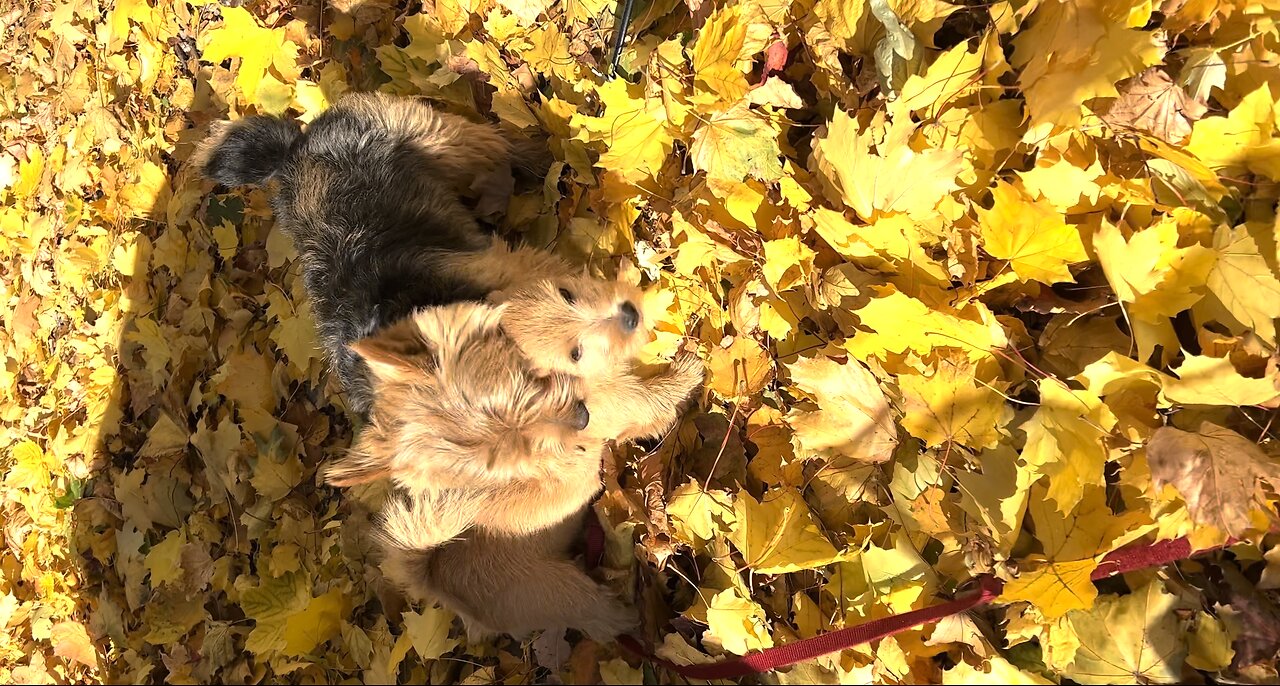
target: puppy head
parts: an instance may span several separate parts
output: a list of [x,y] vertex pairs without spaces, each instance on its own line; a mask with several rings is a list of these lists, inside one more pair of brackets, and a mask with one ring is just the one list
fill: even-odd
[[502,326],[535,367],[546,372],[557,372],[586,377],[610,373],[627,364],[646,340],[646,328],[641,311],[642,295],[638,288],[618,281],[597,279],[586,276],[566,276],[534,282],[530,285],[491,295],[490,299],[507,307]]
[[564,374],[542,374],[529,365],[512,339],[503,332],[504,307],[470,303],[425,309],[350,346],[367,362],[372,380],[374,401],[369,423],[345,460],[330,467],[325,476],[332,485],[347,486],[388,476],[408,488],[474,485],[486,479],[504,480],[523,475],[532,455],[566,451],[589,422],[579,379]]

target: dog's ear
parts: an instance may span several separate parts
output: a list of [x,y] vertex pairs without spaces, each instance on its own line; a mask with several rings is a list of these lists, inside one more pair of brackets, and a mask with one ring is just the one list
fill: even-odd
[[418,374],[434,366],[434,348],[423,336],[416,322],[412,319],[406,319],[391,325],[353,343],[349,347],[367,363],[375,378],[385,381],[403,379],[412,374]]
[[425,308],[416,312],[412,318],[418,337],[440,357],[450,358],[450,352],[460,350],[466,342],[475,338],[489,335],[500,329],[505,306],[474,302],[466,302],[443,306]]

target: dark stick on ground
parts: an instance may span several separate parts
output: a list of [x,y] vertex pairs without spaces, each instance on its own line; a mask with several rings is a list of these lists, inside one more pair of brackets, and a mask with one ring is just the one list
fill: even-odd
[[613,40],[612,51],[612,74],[618,74],[622,48],[625,43],[627,31],[630,22],[634,4],[634,0],[619,0],[619,7]]

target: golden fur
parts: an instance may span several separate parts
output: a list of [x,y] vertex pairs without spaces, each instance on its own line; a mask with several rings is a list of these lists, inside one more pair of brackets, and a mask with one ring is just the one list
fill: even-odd
[[347,486],[385,476],[410,489],[426,483],[447,487],[499,484],[515,478],[528,478],[541,473],[541,463],[532,456],[561,451],[576,438],[580,399],[584,394],[581,381],[569,375],[536,373],[501,326],[505,307],[472,302],[425,309],[352,345],[370,368],[375,400],[367,425],[345,458],[328,466],[325,477],[333,485]]
[[507,633],[520,637],[536,629],[578,628],[599,639],[607,639],[630,628],[634,621],[621,604],[568,560],[568,550],[590,500],[601,490],[601,465],[609,441],[662,435],[676,420],[680,405],[703,380],[702,364],[694,355],[682,355],[664,373],[645,379],[631,372],[625,359],[583,382],[590,423],[565,450],[548,450],[528,456],[528,464],[541,466],[538,474],[501,483],[480,479],[468,487],[445,488],[426,480],[409,485],[405,497],[389,503],[382,512],[382,538],[387,555],[386,578],[413,599],[436,599],[459,614],[472,635]]
[[551,527],[531,534],[517,535],[494,533],[481,528],[470,529],[457,540],[442,546],[412,545],[412,538],[424,510],[402,502],[390,507],[391,520],[406,528],[400,532],[390,528],[387,533],[410,545],[388,547],[383,574],[411,598],[437,600],[461,617],[470,639],[477,640],[500,632],[521,638],[536,630],[578,629],[603,643],[637,626],[637,615],[573,563],[568,552],[581,534],[585,509]]

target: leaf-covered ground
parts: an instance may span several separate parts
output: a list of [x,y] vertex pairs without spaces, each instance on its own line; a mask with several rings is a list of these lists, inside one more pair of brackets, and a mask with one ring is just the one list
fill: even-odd
[[[1,0],[0,5],[0,350],[0,495],[0,681],[345,682],[425,681],[621,683],[672,677],[577,636],[468,645],[447,612],[426,606],[384,613],[368,526],[379,492],[339,492],[317,484],[316,466],[348,445],[353,430],[316,349],[298,270],[261,194],[216,193],[184,166],[210,122],[262,111],[310,119],[348,89],[422,94],[513,128],[550,133],[557,162],[542,191],[513,197],[495,213],[505,231],[604,272],[637,275],[651,288],[652,360],[692,338],[709,363],[703,406],[660,445],[619,450],[598,509],[611,536],[603,579],[634,602],[662,656],[685,662],[759,649],[937,602],[978,573],[1008,581],[999,605],[762,678],[787,682],[1099,683],[1277,679],[1280,547],[1264,535],[1277,499],[1280,136],[1280,3],[1266,0],[850,0],[638,0],[617,79],[608,77],[614,6],[608,0],[439,0],[433,3],[162,0]],[[1204,559],[1095,584],[1087,579],[1103,555],[1125,544],[1187,535],[1204,548],[1233,535],[1248,540]]]

